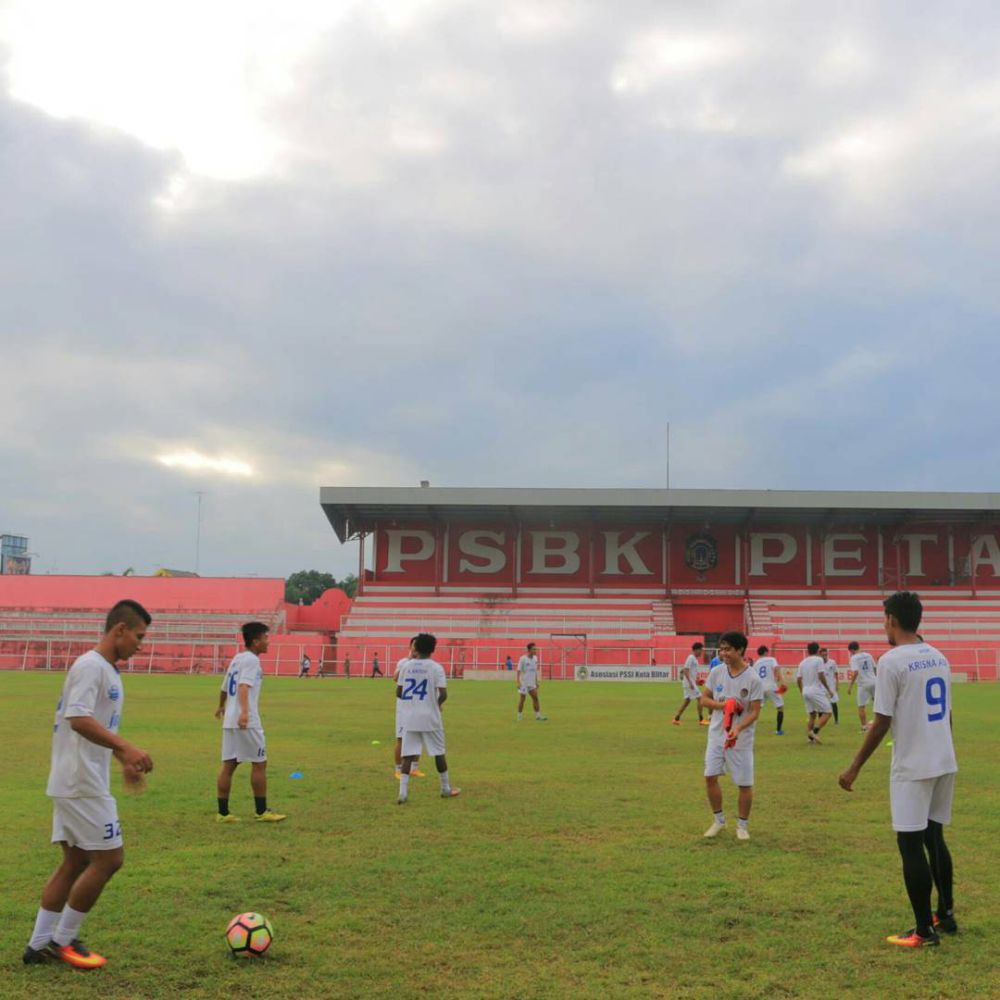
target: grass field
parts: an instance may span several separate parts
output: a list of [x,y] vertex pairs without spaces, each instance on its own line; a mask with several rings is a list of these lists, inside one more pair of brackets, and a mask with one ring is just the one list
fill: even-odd
[[[0,713],[4,738],[3,964],[0,997],[263,997],[268,998],[395,997],[998,997],[998,915],[1000,685],[955,686],[955,738],[961,770],[953,825],[947,833],[956,867],[956,912],[962,931],[935,950],[892,949],[883,936],[912,926],[887,806],[888,749],[870,760],[853,796],[839,790],[836,779],[861,740],[850,701],[823,748],[805,745],[799,696],[790,693],[784,739],[773,737],[773,709],[767,706],[758,729],[756,798],[749,844],[735,841],[735,788],[723,778],[730,829],[715,843],[701,837],[711,819],[700,778],[705,735],[690,707],[683,727],[669,726],[680,686],[551,683],[541,691],[549,723],[514,722],[514,685],[455,681],[445,713],[452,778],[465,794],[448,802],[438,798],[436,778],[412,779],[410,804],[397,808],[391,768],[393,725],[392,684],[375,681],[268,679],[261,698],[270,759],[270,803],[290,816],[284,824],[215,824],[215,786],[220,736],[214,716],[218,678],[128,676],[123,734],[151,753],[157,766],[143,797],[119,796],[127,860],[84,925],[84,939],[111,960],[95,974],[20,964],[42,886],[59,855],[49,842],[51,809],[44,795],[52,719],[62,675],[0,673]],[[266,913],[275,925],[276,943],[263,960],[241,963],[229,957],[222,936],[229,916],[250,908]],[[232,809],[249,819],[252,807],[246,767],[237,772]]]

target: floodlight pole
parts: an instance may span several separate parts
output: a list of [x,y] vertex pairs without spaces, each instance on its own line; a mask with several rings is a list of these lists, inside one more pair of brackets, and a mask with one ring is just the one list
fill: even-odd
[[668,491],[670,488],[670,423],[667,421],[666,428],[666,487]]
[[195,563],[195,573],[200,574],[200,534],[202,518],[202,508],[203,498],[206,494],[206,491],[194,491],[197,498],[196,544]]

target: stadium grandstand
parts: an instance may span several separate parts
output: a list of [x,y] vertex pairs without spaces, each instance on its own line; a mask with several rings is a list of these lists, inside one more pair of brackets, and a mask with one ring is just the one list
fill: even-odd
[[0,669],[65,669],[100,637],[106,612],[119,599],[132,598],[147,607],[155,622],[140,653],[129,663],[132,671],[201,673],[222,671],[241,646],[239,626],[250,619],[261,620],[271,626],[273,638],[267,660],[268,672],[296,674],[302,654],[333,668],[334,638],[349,600],[341,590],[329,590],[309,608],[285,603],[283,579],[107,576],[15,576],[0,576]]
[[578,677],[593,667],[656,672],[657,678],[673,677],[696,638],[711,648],[721,631],[745,628],[754,647],[766,643],[785,666],[800,661],[805,643],[815,638],[845,667],[848,643],[855,639],[876,656],[885,650],[880,601],[896,589],[916,589],[926,606],[922,634],[948,655],[957,679],[996,679],[1000,660],[1000,494],[955,493],[430,488],[322,488],[319,501],[341,543],[358,543],[358,592],[353,602],[337,588],[305,607],[285,602],[283,579],[178,577],[0,575],[0,669],[64,669],[99,636],[106,608],[125,596],[141,601],[154,616],[154,629],[129,669],[153,672],[218,672],[239,647],[239,625],[253,618],[269,623],[274,637],[264,665],[269,673],[294,674],[304,653],[333,677],[350,656],[352,676],[369,675],[376,654],[384,672],[403,656],[415,631],[431,631],[439,638],[438,656],[453,676],[497,677],[510,656],[515,664],[527,641],[538,643],[544,674],[553,679]]
[[340,625],[337,650],[364,664],[377,650],[384,663],[404,654],[408,636],[423,629],[439,636],[438,656],[453,673],[497,671],[529,641],[538,642],[547,677],[579,677],[581,666],[610,665],[628,669],[677,667],[696,637],[711,646],[720,631],[745,628],[753,646],[768,644],[784,664],[797,663],[809,639],[828,646],[835,661],[846,666],[848,641],[857,640],[876,656],[886,649],[880,601],[896,589],[919,591],[927,608],[922,633],[949,656],[958,679],[996,679],[1000,651],[1000,494],[953,493],[439,488],[323,488],[320,503],[341,542],[359,542],[359,592]]

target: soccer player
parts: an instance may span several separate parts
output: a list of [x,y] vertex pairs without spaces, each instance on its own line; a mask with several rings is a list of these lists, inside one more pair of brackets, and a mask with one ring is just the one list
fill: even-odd
[[407,803],[409,780],[413,765],[424,747],[433,755],[440,780],[440,793],[442,798],[451,798],[459,795],[461,790],[450,785],[445,749],[445,742],[441,707],[447,699],[447,680],[444,669],[439,663],[430,658],[436,647],[436,639],[432,634],[421,633],[412,640],[413,657],[403,664],[396,679],[396,697],[403,703],[402,718],[402,770],[397,801],[400,805]]
[[[890,944],[913,948],[938,945],[938,931],[957,932],[953,909],[953,865],[943,834],[943,826],[950,823],[957,765],[952,737],[950,665],[944,655],[917,636],[923,609],[917,594],[898,591],[883,602],[885,632],[891,648],[878,662],[874,719],[851,766],[839,776],[839,785],[850,792],[862,768],[891,727],[893,742],[890,776],[890,802],[892,822],[902,860],[903,878],[915,918],[913,930],[886,938]],[[938,892],[938,910],[931,912],[932,881]]]
[[680,671],[683,691],[683,701],[671,723],[675,725],[681,725],[681,717],[691,701],[695,701],[697,706],[699,725],[706,725],[700,698],[700,689],[697,682],[697,674],[699,659],[704,648],[702,642],[696,642],[692,644],[691,651]]
[[521,656],[518,663],[516,681],[519,693],[516,721],[523,721],[523,708],[526,696],[530,695],[534,709],[536,721],[547,721],[547,717],[541,713],[538,691],[540,681],[537,648],[535,642],[527,643],[526,654]]
[[866,716],[866,706],[871,701],[874,709],[874,698],[877,675],[877,667],[871,654],[860,650],[860,646],[857,641],[853,641],[847,646],[850,653],[850,666],[848,696],[856,682],[858,687],[857,698],[858,713],[863,733],[869,728]]
[[832,713],[829,690],[824,671],[825,661],[819,654],[820,648],[818,642],[813,641],[807,644],[807,656],[801,662],[796,673],[796,680],[808,713],[807,730],[809,742],[813,744],[820,744],[819,733],[829,720]]
[[23,956],[24,964],[38,964],[55,958],[84,971],[106,965],[106,958],[87,949],[79,938],[82,923],[112,876],[122,867],[124,856],[122,833],[115,800],[110,791],[110,758],[118,759],[126,787],[139,791],[154,765],[148,753],[118,736],[124,700],[122,679],[116,664],[131,658],[140,648],[152,616],[136,601],[124,600],[115,604],[106,617],[104,633],[96,648],[77,658],[68,672],[56,710],[47,793],[53,804],[52,842],[61,845],[62,861],[45,884],[31,937]]
[[836,662],[829,657],[829,650],[825,647],[820,649],[819,654],[824,659],[824,673],[830,693],[830,701],[834,724],[839,726],[839,681]]
[[375,653],[373,657],[372,670],[372,679],[377,676],[381,677],[384,676],[381,670],[377,653]]
[[300,663],[300,671],[298,676],[300,679],[307,676],[311,667],[311,661],[308,654],[303,654]]
[[222,764],[217,781],[218,823],[238,823],[239,818],[229,812],[229,799],[233,774],[240,763],[251,762],[251,786],[255,801],[256,820],[262,822],[280,822],[287,816],[271,811],[267,804],[267,762],[265,737],[259,712],[259,702],[263,673],[259,657],[268,651],[270,627],[254,620],[241,626],[245,649],[233,658],[223,679],[215,718],[223,720]]
[[[395,779],[400,781],[401,775],[403,727],[402,716],[402,703],[394,694],[396,735],[395,748]],[[401,668],[414,656],[414,637],[410,642],[407,656],[400,659],[397,664],[394,673],[394,679],[398,686]],[[409,774],[414,777],[425,777],[424,773],[417,768],[416,764],[419,759],[419,753]]]
[[[720,635],[718,650],[722,662],[711,670],[700,698],[702,706],[712,711],[707,741],[704,772],[709,803],[714,815],[712,824],[704,834],[705,838],[714,838],[724,829],[726,822],[723,806],[723,797],[718,778],[726,770],[738,788],[738,807],[737,840],[750,840],[748,822],[753,802],[754,766],[753,746],[755,725],[761,709],[763,690],[760,680],[744,662],[748,639],[742,632],[731,631]],[[726,730],[727,703],[734,699],[738,703],[739,713],[732,716]]]
[[757,650],[758,657],[754,669],[762,684],[764,700],[770,700],[776,707],[776,726],[775,735],[783,736],[784,704],[782,694],[777,690],[782,684],[781,669],[775,657],[769,655],[769,648],[765,645],[760,645]]

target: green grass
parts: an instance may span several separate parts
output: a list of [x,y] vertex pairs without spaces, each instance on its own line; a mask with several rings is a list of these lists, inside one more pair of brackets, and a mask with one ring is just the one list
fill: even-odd
[[[52,718],[62,675],[0,673],[0,700],[5,762],[1,920],[5,930],[0,997],[257,997],[463,997],[998,997],[997,890],[1000,797],[994,771],[999,752],[1000,685],[955,686],[955,731],[961,770],[950,843],[955,862],[959,935],[926,952],[891,949],[882,938],[912,925],[887,807],[888,750],[879,750],[850,796],[835,781],[860,741],[851,703],[821,749],[805,746],[799,696],[790,697],[785,739],[772,738],[773,709],[766,707],[758,735],[756,796],[750,844],[736,843],[733,827],[715,843],[700,837],[710,820],[700,772],[705,738],[690,707],[683,728],[669,726],[679,686],[550,683],[541,692],[550,723],[513,722],[514,685],[457,681],[445,711],[451,773],[464,796],[442,802],[434,776],[413,780],[410,805],[398,808],[390,769],[393,729],[391,684],[369,681],[269,679],[261,697],[270,757],[270,803],[290,816],[284,824],[216,826],[214,788],[221,734],[213,717],[217,678],[128,676],[124,735],[152,753],[157,766],[144,797],[119,796],[127,860],[84,925],[84,939],[111,960],[95,974],[19,963],[43,884],[59,855],[50,843],[50,806],[44,794]],[[277,939],[266,959],[242,963],[229,958],[221,935],[231,914],[255,908],[272,918]],[[237,772],[232,808],[249,819],[252,804],[246,767]],[[723,778],[728,815],[734,819],[735,789]]]

